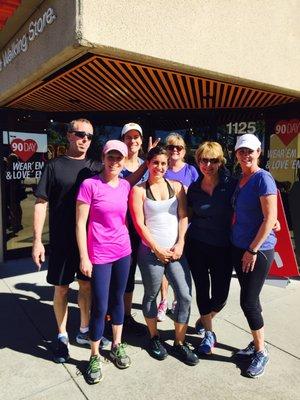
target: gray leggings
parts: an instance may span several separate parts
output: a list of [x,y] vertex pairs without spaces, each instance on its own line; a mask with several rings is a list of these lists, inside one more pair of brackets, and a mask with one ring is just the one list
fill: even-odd
[[157,306],[156,299],[160,289],[164,272],[168,280],[174,291],[177,302],[174,313],[174,321],[180,323],[187,324],[189,319],[190,313],[191,298],[192,286],[191,277],[187,262],[184,256],[179,260],[165,264],[158,260],[154,253],[151,252],[150,248],[142,244],[141,243],[138,253],[138,264],[141,271],[142,279],[144,287],[143,308],[143,313],[146,318],[156,318],[157,314]]

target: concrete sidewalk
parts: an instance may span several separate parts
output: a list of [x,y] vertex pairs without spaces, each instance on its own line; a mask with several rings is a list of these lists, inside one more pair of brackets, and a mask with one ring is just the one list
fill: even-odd
[[[73,284],[70,297],[69,334],[72,342],[70,362],[64,365],[52,363],[51,342],[55,335],[55,325],[52,307],[52,289],[45,281],[46,271],[37,272],[29,259],[4,263],[0,267],[1,324],[0,335],[1,339],[0,364],[0,400],[28,399],[32,400],[91,399],[160,399],[164,400],[193,399],[221,400],[225,399],[288,400],[300,399],[300,317],[300,280],[294,280],[285,288],[264,285],[262,297],[266,327],[266,339],[269,344],[271,360],[263,377],[255,380],[244,377],[242,372],[247,364],[238,361],[232,357],[232,351],[247,345],[251,338],[247,324],[239,306],[239,288],[237,280],[233,277],[228,304],[215,321],[215,330],[218,340],[218,345],[212,356],[202,358],[196,367],[187,366],[171,355],[171,346],[173,342],[173,324],[170,318],[159,324],[161,335],[170,350],[169,358],[161,362],[152,359],[144,349],[148,337],[137,338],[130,336],[123,338],[128,344],[128,353],[132,359],[132,366],[126,370],[119,370],[107,360],[103,365],[104,380],[98,384],[91,386],[86,383],[82,374],[86,367],[89,356],[89,350],[75,345],[74,340],[79,324],[79,314],[76,302],[76,284]],[[143,290],[138,275],[134,296],[136,319],[144,324],[140,306]],[[197,310],[194,297],[187,341],[197,346],[200,342],[192,327],[197,318]]]

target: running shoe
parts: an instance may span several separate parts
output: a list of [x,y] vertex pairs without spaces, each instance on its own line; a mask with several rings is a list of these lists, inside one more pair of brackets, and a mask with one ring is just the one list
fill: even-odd
[[138,336],[142,336],[147,334],[147,328],[142,324],[138,322],[134,319],[132,315],[125,315],[124,317],[123,328],[123,332],[127,334],[134,334]]
[[111,349],[110,354],[111,359],[113,360],[115,364],[118,368],[123,369],[128,368],[131,364],[131,360],[125,351],[126,344],[125,343],[121,343]]
[[200,319],[196,321],[195,326],[195,330],[197,334],[203,338],[205,335],[205,329],[202,323],[201,324],[201,320]]
[[268,351],[265,347],[265,350],[261,351],[256,351],[246,372],[247,376],[251,378],[257,378],[263,375],[265,371],[265,368],[269,361],[269,356]]
[[88,383],[93,384],[99,383],[103,378],[101,367],[100,356],[98,355],[94,355],[96,356],[91,356],[86,373],[86,379]]
[[168,305],[167,300],[161,300],[158,307],[157,320],[160,322],[164,321],[166,317],[166,313],[168,308]]
[[164,360],[168,355],[167,351],[161,342],[159,336],[155,336],[150,339],[148,349],[150,355],[154,358],[158,360]]
[[90,331],[83,333],[80,331],[79,331],[76,336],[76,342],[81,345],[90,345],[89,332]]
[[64,363],[70,358],[69,351],[69,338],[64,336],[57,339],[55,348],[54,352],[54,356],[53,358],[54,362],[59,363]]
[[[77,334],[76,338],[76,342],[81,345],[86,345],[90,346],[89,330],[88,332],[83,333],[79,331]],[[111,342],[110,340],[103,336],[102,336],[99,347],[101,348],[99,349],[106,349],[110,347],[111,347]]]
[[235,354],[235,356],[240,357],[249,357],[254,355],[255,353],[255,348],[254,343],[255,342],[251,341],[246,348],[238,350]]
[[203,338],[199,347],[198,348],[199,353],[207,354],[208,355],[212,353],[212,349],[213,349],[216,343],[216,337],[215,333],[210,331],[206,331],[205,334],[204,338]]
[[103,335],[100,341],[100,349],[106,349],[110,348],[112,343],[109,339],[104,336]]
[[184,344],[173,345],[173,350],[175,355],[182,361],[188,365],[193,366],[197,365],[199,363],[199,359],[195,353],[190,349],[187,343],[182,343]]

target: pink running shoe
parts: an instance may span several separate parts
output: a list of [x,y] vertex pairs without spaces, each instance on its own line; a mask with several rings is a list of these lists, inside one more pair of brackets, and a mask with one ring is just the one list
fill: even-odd
[[166,317],[166,313],[168,308],[168,305],[167,300],[162,300],[159,304],[158,308],[157,319],[160,322],[164,321]]

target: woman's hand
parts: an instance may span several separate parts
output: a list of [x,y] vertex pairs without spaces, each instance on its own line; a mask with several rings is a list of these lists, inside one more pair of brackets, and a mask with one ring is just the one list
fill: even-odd
[[180,242],[178,242],[170,249],[173,253],[171,260],[171,261],[175,261],[181,258],[183,252],[184,244]]
[[91,278],[93,266],[91,262],[88,258],[84,259],[81,259],[80,264],[80,269],[83,274],[88,277]]
[[157,138],[152,144],[152,138],[150,135],[148,142],[148,147],[147,151],[149,152],[152,148],[156,147],[159,142],[160,142],[160,138]]
[[281,225],[278,219],[277,219],[274,225],[273,230],[275,232],[279,232],[281,229]]
[[153,251],[158,260],[165,264],[169,262],[172,258],[173,257],[173,253],[171,250],[158,247],[156,247]]
[[253,269],[254,269],[257,257],[257,255],[252,254],[247,251],[246,250],[242,258],[242,268],[243,272],[247,273],[253,271]]

